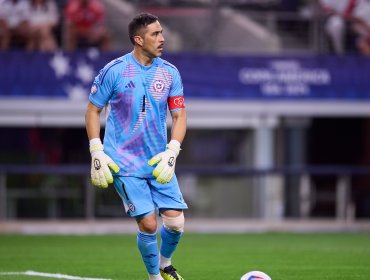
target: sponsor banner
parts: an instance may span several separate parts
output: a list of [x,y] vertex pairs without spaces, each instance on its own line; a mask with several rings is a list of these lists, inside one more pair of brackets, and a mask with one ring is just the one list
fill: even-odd
[[[184,91],[185,97],[208,99],[233,99],[278,101],[283,100],[326,100],[343,101],[347,100],[356,101],[370,101],[370,59],[359,56],[238,56],[195,54],[168,54],[162,57],[176,66],[180,71],[184,85]],[[22,97],[65,98],[76,100],[87,100],[89,93],[97,90],[92,83],[95,76],[104,65],[113,59],[122,55],[121,53],[100,53],[93,48],[84,52],[65,53],[59,52],[48,54],[18,52],[0,53],[0,97]],[[163,84],[160,80],[153,85],[156,91],[161,91]]]

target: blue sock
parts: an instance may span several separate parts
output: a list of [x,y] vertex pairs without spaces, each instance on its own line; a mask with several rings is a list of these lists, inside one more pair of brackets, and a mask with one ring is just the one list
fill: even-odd
[[144,233],[139,231],[137,237],[137,244],[148,273],[151,274],[159,274],[159,258],[158,249],[157,234]]
[[177,246],[182,235],[182,232],[172,230],[168,229],[162,225],[160,233],[161,239],[160,254],[166,258],[171,258]]

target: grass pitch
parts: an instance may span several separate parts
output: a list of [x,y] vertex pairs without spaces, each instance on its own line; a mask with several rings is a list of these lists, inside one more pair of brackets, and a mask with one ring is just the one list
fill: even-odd
[[[331,280],[370,280],[370,234],[277,234],[269,233],[267,234],[185,234],[173,259],[173,263],[186,280],[238,280],[246,271],[257,270],[263,271],[271,276],[273,280],[310,280],[314,279]],[[147,276],[136,246],[136,235],[72,236],[58,236],[0,235],[0,272],[23,272],[29,270],[48,273],[58,273],[88,278],[107,278],[117,280],[146,280]],[[54,278],[20,275],[0,275],[0,279],[9,280],[45,280]]]

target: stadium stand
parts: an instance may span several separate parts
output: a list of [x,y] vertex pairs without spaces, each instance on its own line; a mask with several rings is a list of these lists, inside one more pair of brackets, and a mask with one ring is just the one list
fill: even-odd
[[0,1],[0,50],[6,50],[10,47],[19,47],[24,48],[27,43],[29,35],[29,25],[28,16],[30,11],[30,7],[29,2],[24,0],[18,1],[8,0],[10,1]]
[[[2,139],[0,144],[0,219],[49,218],[57,219],[122,217],[122,209],[112,193],[92,189],[86,177],[88,154],[83,115],[92,78],[106,62],[132,48],[125,28],[132,15],[142,10],[159,15],[163,24],[167,41],[165,58],[177,65],[184,81],[189,115],[189,131],[179,163],[179,178],[184,186],[184,195],[191,204],[190,217],[247,218],[259,218],[276,222],[286,218],[312,219],[325,217],[341,221],[340,225],[370,216],[368,169],[370,164],[369,141],[369,61],[352,49],[340,56],[331,53],[325,32],[325,17],[317,1],[288,1],[270,0],[252,1],[137,1],[107,0],[102,2],[106,13],[106,25],[112,37],[112,49],[108,52],[86,45],[74,51],[66,51],[65,30],[65,19],[61,13],[61,29],[57,39],[59,50],[51,53],[23,52],[18,49],[0,53],[0,135],[12,135],[11,139]],[[67,2],[58,1],[59,11],[63,11]],[[226,213],[218,206],[222,203],[230,210]],[[74,146],[70,139],[78,139],[78,144]],[[201,151],[207,151],[206,156],[200,156]],[[225,200],[225,185],[229,196]]]
[[64,15],[65,23],[64,27],[65,37],[65,49],[72,51],[81,48],[95,47],[99,48],[103,51],[109,51],[111,48],[111,35],[105,24],[105,9],[103,4],[98,0],[71,0],[66,3],[64,10]]

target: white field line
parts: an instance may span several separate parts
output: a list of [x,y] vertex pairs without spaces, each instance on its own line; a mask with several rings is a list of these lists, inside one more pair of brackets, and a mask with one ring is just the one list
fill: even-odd
[[19,275],[36,276],[53,278],[60,279],[82,280],[110,280],[112,279],[100,278],[90,278],[75,276],[67,275],[56,273],[57,274],[51,273],[47,273],[31,271],[26,271],[24,272],[0,272],[0,275]]

